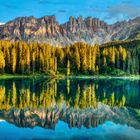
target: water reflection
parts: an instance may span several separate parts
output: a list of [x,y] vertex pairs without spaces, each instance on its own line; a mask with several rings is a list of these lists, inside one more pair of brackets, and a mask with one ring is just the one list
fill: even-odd
[[9,80],[0,80],[0,119],[6,121],[15,125],[19,127],[32,128],[39,126],[45,128],[55,129],[56,125],[60,120],[66,122],[70,128],[76,127],[80,128],[83,126],[87,128],[96,127],[103,124],[107,121],[111,121],[115,123],[118,123],[123,125],[126,124],[135,128],[140,129],[140,81],[136,80],[120,80],[116,79],[100,80],[83,80],[71,79],[66,80],[46,79],[42,81],[26,79],[27,80],[19,79],[13,79]]
[[63,104],[65,104],[70,107],[84,109],[89,108],[87,107],[97,108],[98,106],[97,107],[98,102],[102,102],[104,104],[111,106],[116,106],[120,107],[125,106],[139,109],[140,107],[140,81],[136,80],[131,81],[127,80],[55,80],[57,79],[51,80],[45,80],[41,82],[28,79],[25,80],[21,79],[12,79],[10,80],[1,80],[0,83],[0,108],[6,110],[8,110],[12,108],[19,109],[23,109],[30,108],[34,109],[41,108],[49,108],[56,105],[59,106]]
[[140,131],[133,128],[125,125],[125,126],[117,124],[115,124],[111,122],[106,122],[105,124],[101,125],[100,125],[96,128],[87,129],[83,127],[81,129],[75,128],[73,128],[69,129],[68,125],[65,123],[61,121],[59,121],[55,129],[56,130],[43,129],[39,127],[35,127],[34,129],[22,128],[18,129],[18,128],[12,125],[10,125],[5,122],[0,123],[2,127],[1,129],[0,127],[0,140],[140,140]]

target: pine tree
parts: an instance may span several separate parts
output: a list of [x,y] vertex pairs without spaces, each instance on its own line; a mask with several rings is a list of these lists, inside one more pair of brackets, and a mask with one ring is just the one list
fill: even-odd
[[12,73],[16,73],[16,62],[17,60],[15,47],[12,48],[11,57],[11,67]]
[[26,49],[26,73],[29,74],[30,72],[30,51],[28,46]]
[[81,46],[80,45],[81,49],[80,47],[81,53],[80,51],[81,55],[81,57],[80,55],[81,59],[81,70],[84,74],[87,70],[87,49],[85,44],[80,44]]
[[40,50],[39,63],[39,71],[44,71],[44,58],[42,52]]
[[35,72],[35,54],[34,50],[32,50],[31,57],[31,64],[33,75]]
[[3,50],[4,54],[5,62],[5,71],[6,73],[10,73],[11,72],[10,69],[11,68],[10,61],[11,61],[10,56],[10,49],[9,51],[10,46],[9,48],[10,44],[11,43],[7,42],[4,48],[4,52]]
[[92,53],[91,60],[92,61],[91,64],[91,69],[93,72],[93,74],[96,70],[96,61],[97,57],[96,59],[97,55],[97,49],[96,51],[97,47],[95,45],[92,49]]
[[3,52],[0,50],[0,73],[3,74],[5,69],[5,61]]
[[111,52],[111,61],[114,67],[115,61],[115,47],[114,47],[112,48],[110,54]]
[[56,74],[57,72],[57,65],[58,67],[57,61],[57,57],[55,57],[54,62],[55,60],[54,65],[54,70]]
[[89,59],[88,64],[88,68],[90,72],[92,69],[92,62],[91,51],[91,47],[89,45],[89,52],[88,61]]
[[75,61],[75,66],[77,71],[81,70],[80,69],[80,57],[78,49],[78,46],[74,46],[75,50],[74,51],[73,57],[73,61]]
[[70,74],[70,61],[68,59],[67,64],[67,75],[69,78]]

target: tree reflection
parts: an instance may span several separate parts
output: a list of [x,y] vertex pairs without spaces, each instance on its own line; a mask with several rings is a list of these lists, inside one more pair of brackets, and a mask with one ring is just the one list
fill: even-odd
[[26,80],[20,79],[13,79],[9,80],[1,80],[0,83],[0,106],[1,110],[8,110],[12,108],[19,109],[24,109],[29,108],[33,109],[44,108],[49,108],[56,105],[59,106],[65,105],[69,107],[85,109],[89,107],[96,108],[98,107],[98,102],[101,102],[110,106],[120,106],[118,107],[126,106],[138,108],[140,107],[140,102],[139,97],[140,99],[140,81],[118,80],[76,80],[72,79],[62,80],[55,80],[57,79],[50,80],[38,81],[27,79]]

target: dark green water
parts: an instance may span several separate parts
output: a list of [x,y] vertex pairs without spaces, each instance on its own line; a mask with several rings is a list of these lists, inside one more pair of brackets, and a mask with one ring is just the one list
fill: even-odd
[[64,139],[77,139],[110,140],[140,140],[140,80],[121,80],[117,79],[99,80],[80,79],[62,80],[50,80],[48,79],[39,81],[27,79],[12,79],[10,80],[1,80],[0,83],[0,140],[14,140],[23,139],[32,140]]

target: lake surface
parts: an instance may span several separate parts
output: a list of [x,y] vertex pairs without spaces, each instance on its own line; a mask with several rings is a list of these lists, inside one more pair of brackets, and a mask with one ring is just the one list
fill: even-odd
[[7,80],[0,80],[0,140],[43,140],[56,139],[60,140],[64,139],[75,140],[93,140],[140,140],[140,80],[116,79],[104,79],[100,80],[96,79],[93,80],[89,79],[64,79],[60,80],[52,79],[37,80],[25,79],[9,79]]

